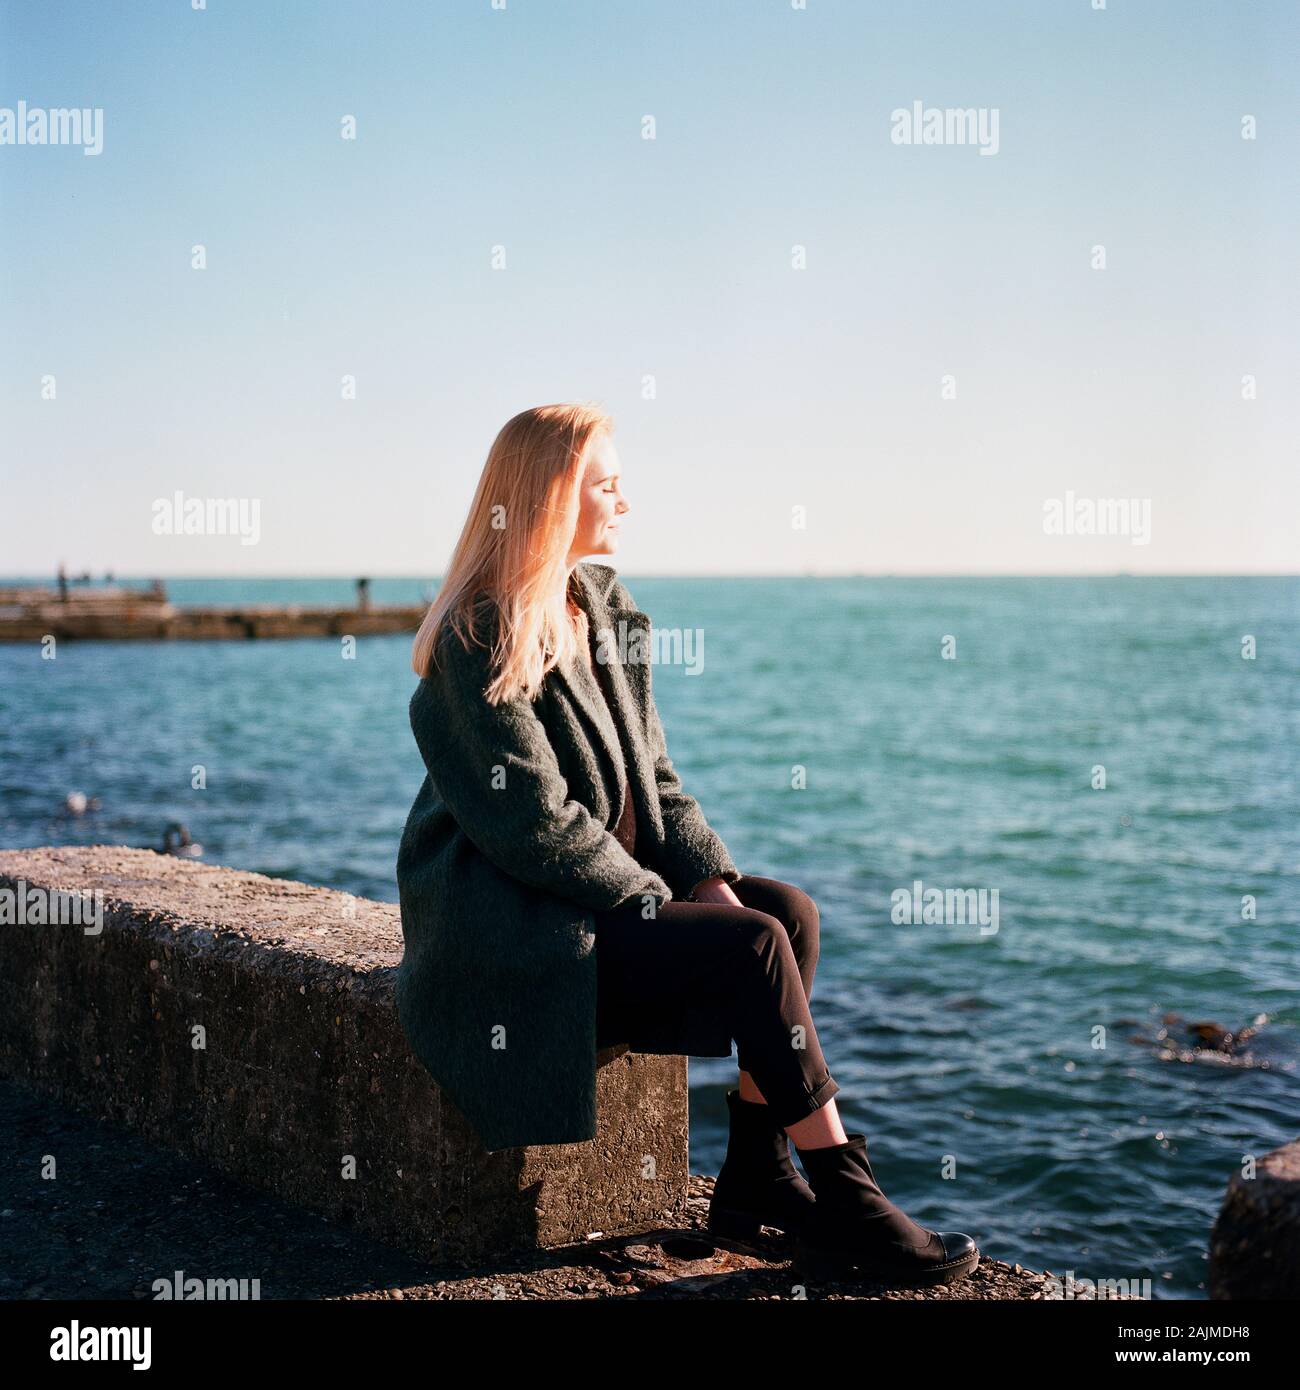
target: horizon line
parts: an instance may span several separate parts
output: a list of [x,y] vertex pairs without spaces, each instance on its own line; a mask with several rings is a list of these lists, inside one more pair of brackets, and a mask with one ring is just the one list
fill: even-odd
[[[765,579],[926,578],[973,579],[1034,578],[1044,579],[1157,578],[1300,578],[1300,572],[1263,570],[1253,571],[1212,571],[1190,570],[1147,571],[1114,570],[1100,571],[1021,571],[917,570],[735,571],[633,572],[610,566],[627,579]],[[136,580],[147,583],[155,579],[192,580],[340,580],[355,584],[357,578],[418,580],[445,579],[445,575],[431,575],[421,572],[390,572],[370,571],[360,576],[354,570],[334,572],[287,571],[268,573],[242,573],[223,571],[124,573],[113,572],[112,582]],[[32,580],[58,586],[57,570],[46,574],[0,575],[0,583],[20,583]],[[85,583],[81,576],[70,572],[66,576],[70,588]],[[92,576],[91,584],[109,583],[102,572],[98,577]]]

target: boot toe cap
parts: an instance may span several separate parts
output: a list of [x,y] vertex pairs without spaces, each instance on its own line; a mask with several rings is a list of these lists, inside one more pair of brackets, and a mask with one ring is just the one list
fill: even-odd
[[963,1259],[978,1253],[977,1244],[971,1236],[963,1233],[943,1232],[936,1232],[943,1246],[945,1263]]

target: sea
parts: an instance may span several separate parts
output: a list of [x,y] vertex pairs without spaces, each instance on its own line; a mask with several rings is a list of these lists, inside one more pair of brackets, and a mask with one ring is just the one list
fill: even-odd
[[[876,577],[670,578],[622,576],[662,642],[652,678],[674,765],[743,872],[795,883],[819,904],[822,946],[811,1006],[848,1132],[862,1133],[883,1190],[919,1222],[974,1235],[985,1255],[1075,1279],[1150,1280],[1152,1298],[1205,1298],[1210,1231],[1230,1179],[1300,1133],[1300,585],[1295,577],[880,578]],[[0,644],[0,843],[5,847],[112,842],[160,849],[169,823],[185,824],[205,860],[396,902],[395,859],[404,821],[425,772],[409,726],[411,634],[360,639],[350,660],[337,639],[185,642],[63,642],[51,662],[32,644]],[[166,579],[178,603],[351,603],[349,579]],[[727,1145],[725,1091],[737,1084],[734,1059],[690,1061],[691,1169],[714,1174]],[[374,602],[421,602],[437,591],[437,578],[375,578]],[[81,816],[64,808],[76,791],[93,800]]]

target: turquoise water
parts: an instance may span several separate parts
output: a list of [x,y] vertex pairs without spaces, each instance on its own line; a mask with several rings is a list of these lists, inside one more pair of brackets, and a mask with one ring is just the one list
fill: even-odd
[[[824,942],[812,1006],[849,1130],[865,1132],[884,1189],[919,1221],[974,1233],[986,1255],[1086,1278],[1151,1278],[1154,1296],[1203,1297],[1208,1234],[1230,1174],[1300,1131],[1300,579],[630,579],[629,587],[659,628],[703,633],[703,672],[659,664],[653,676],[673,758],[742,870],[795,882],[819,902]],[[364,639],[350,662],[331,639],[238,643],[65,643],[52,663],[29,648],[0,644],[0,841],[5,847],[106,841],[157,847],[168,820],[185,821],[209,860],[396,901],[393,864],[404,819],[424,773],[407,722],[410,636]],[[920,879],[926,887],[998,890],[997,927],[891,922],[891,895]],[[349,601],[350,581],[169,581],[176,602]],[[725,1147],[724,1086],[735,1083],[734,1063],[692,1061],[692,1167],[715,1172]],[[1261,1021],[1244,1058],[1163,1061],[1149,1044],[1167,1013],[1232,1029]],[[375,580],[374,601],[418,601],[435,580]],[[73,820],[59,810],[71,789],[101,798],[101,810]],[[207,767],[207,790],[191,790],[192,765]],[[1256,660],[1241,658],[1245,634],[1257,641]],[[940,657],[947,635],[956,638],[956,660]],[[1255,920],[1242,919],[1245,894],[1257,901]]]

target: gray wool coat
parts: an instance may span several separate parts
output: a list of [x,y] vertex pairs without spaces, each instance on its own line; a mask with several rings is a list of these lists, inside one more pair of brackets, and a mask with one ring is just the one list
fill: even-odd
[[[410,701],[411,726],[428,772],[405,823],[396,870],[405,950],[395,983],[399,1019],[413,1050],[482,1139],[487,1150],[592,1140],[596,1132],[596,961],[592,914],[636,899],[644,906],[685,898],[706,878],[740,879],[735,863],[672,767],[652,691],[649,652],[650,622],[610,566],[587,562],[577,565],[578,593],[594,641],[607,629],[616,643],[609,669],[614,709],[629,751],[630,769],[596,675],[580,660],[552,668],[532,702],[521,696],[493,708],[482,695],[492,675],[486,649],[466,650],[445,628],[439,639],[438,669],[421,680]],[[609,830],[629,776],[645,866],[633,859]],[[730,1040],[720,1032],[703,1055],[730,1055]]]

